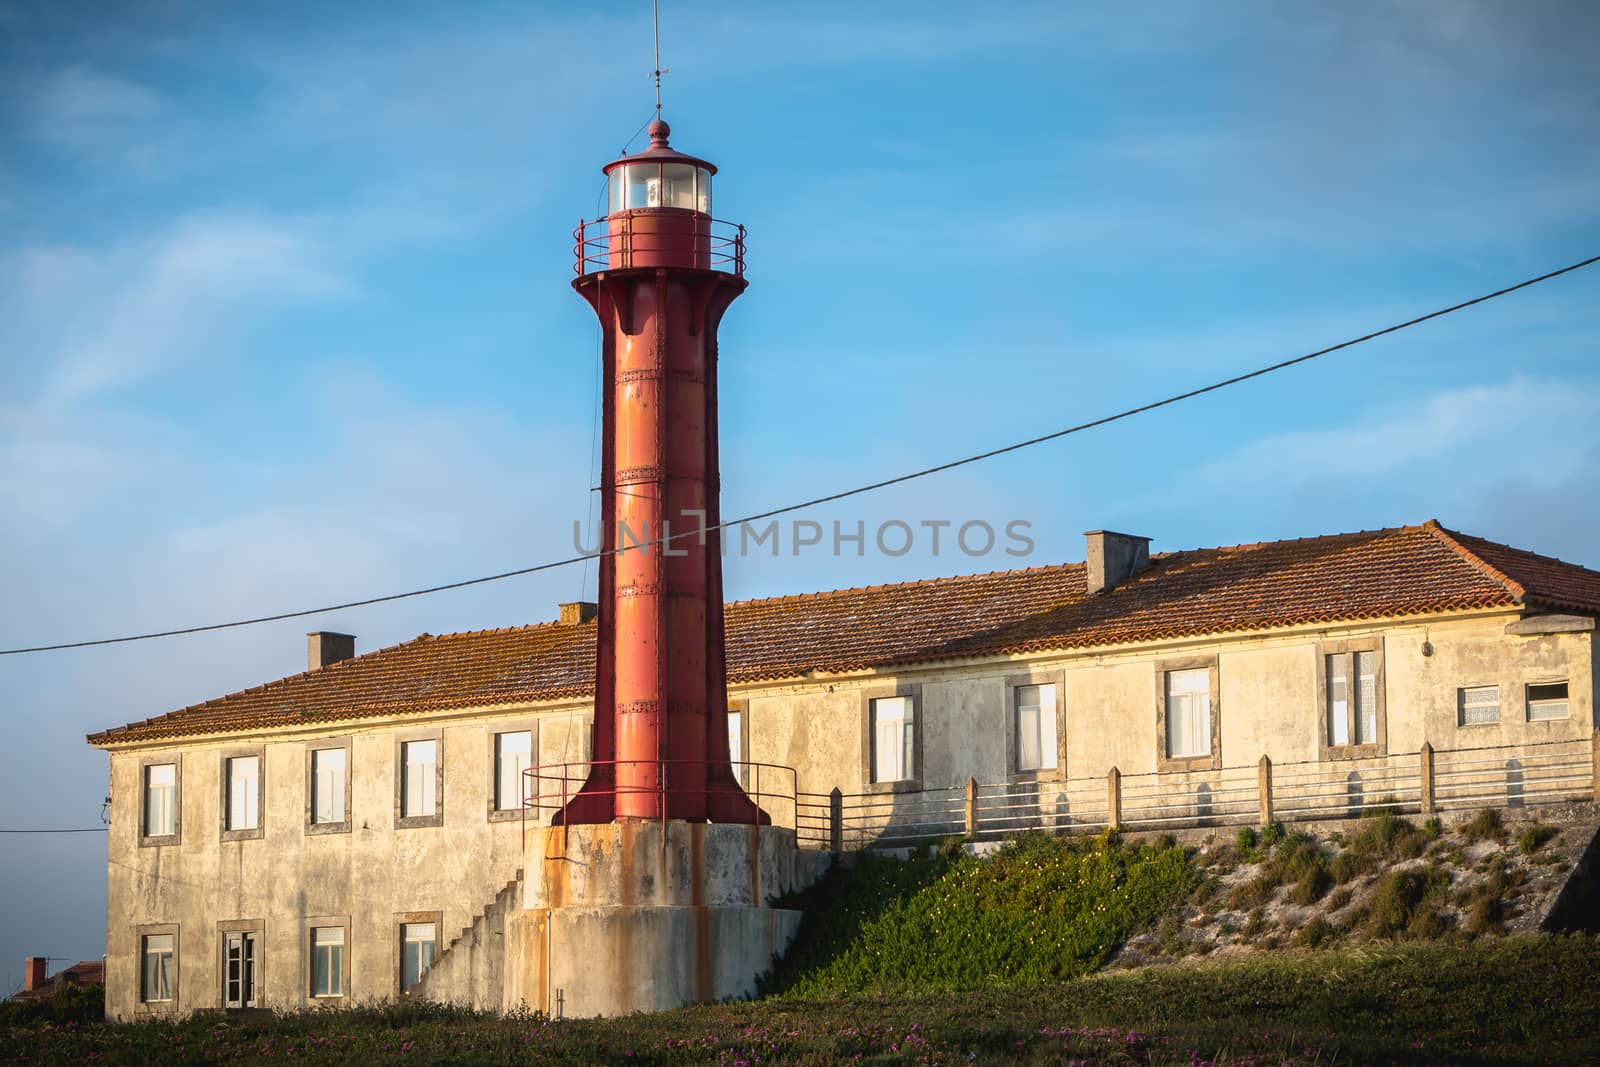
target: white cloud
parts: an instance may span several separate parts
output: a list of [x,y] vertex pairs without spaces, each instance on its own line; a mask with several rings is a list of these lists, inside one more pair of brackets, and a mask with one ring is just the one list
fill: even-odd
[[93,150],[108,141],[123,142],[129,135],[130,127],[158,118],[167,110],[166,100],[160,93],[142,84],[84,65],[73,65],[57,71],[36,82],[26,94],[28,119],[36,135],[65,147],[86,151]]
[[1266,436],[1194,472],[1212,486],[1287,485],[1327,478],[1356,479],[1388,474],[1438,459],[1452,469],[1470,468],[1480,477],[1484,471],[1477,461],[1521,470],[1533,481],[1563,478],[1578,458],[1564,458],[1555,428],[1587,419],[1600,396],[1593,388],[1571,382],[1534,380],[1518,377],[1502,383],[1445,390],[1428,395],[1416,407],[1388,407],[1351,425]]

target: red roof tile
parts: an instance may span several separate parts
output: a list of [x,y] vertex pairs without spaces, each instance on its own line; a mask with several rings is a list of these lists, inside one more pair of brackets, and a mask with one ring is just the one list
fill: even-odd
[[[1081,563],[731,603],[726,612],[727,659],[732,683],[791,678],[811,672],[896,667],[956,658],[1079,648],[1338,621],[1399,617],[1522,605],[1600,614],[1600,572],[1447,530],[1432,521],[1419,526],[1160,554],[1135,578],[1103,594],[1088,596]],[[297,723],[588,696],[592,690],[595,625],[542,624],[418,639],[150,719],[89,736],[94,744],[264,728]]]

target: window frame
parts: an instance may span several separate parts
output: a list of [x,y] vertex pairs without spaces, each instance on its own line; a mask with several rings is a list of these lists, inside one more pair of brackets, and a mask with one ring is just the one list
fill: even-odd
[[[141,756],[138,771],[138,835],[140,847],[161,847],[181,844],[183,821],[183,759],[180,753]],[[147,833],[149,796],[148,777],[150,767],[172,765],[174,769],[173,800],[173,830],[171,834],[151,835]]]
[[[155,1014],[176,1012],[180,1003],[181,951],[180,927],[175,923],[141,924],[135,927],[135,941],[137,956],[137,993],[135,1001],[136,1010]],[[163,1000],[147,1000],[146,973],[146,940],[152,936],[170,936],[172,940],[172,954],[170,998]]]
[[[1004,698],[1005,717],[1004,730],[1008,779],[1014,781],[1048,781],[1065,779],[1067,759],[1066,729],[1065,674],[1063,670],[1033,671],[1008,675],[1004,680],[1005,691]],[[1025,769],[1020,768],[1020,741],[1018,729],[1017,692],[1022,686],[1051,685],[1055,687],[1055,704],[1056,766],[1047,768]]]
[[[265,948],[265,919],[220,920],[217,925],[218,1008],[225,1011],[235,1011],[262,1006],[266,955]],[[230,1008],[227,999],[227,944],[229,936],[234,934],[249,934],[254,937],[255,949],[252,966],[252,989],[254,993],[254,1003]]]
[[[725,716],[731,717],[736,714],[739,716],[739,733],[738,742],[741,761],[747,764],[751,762],[750,751],[750,701],[746,699],[730,699],[726,700]],[[732,746],[733,736],[730,729],[729,733],[730,749],[728,755],[732,772],[735,779],[743,787],[748,787],[747,778],[747,769],[732,763]]]
[[[394,745],[394,828],[399,829],[443,826],[445,810],[445,749],[443,728],[428,730],[402,732],[396,735]],[[434,812],[422,815],[404,815],[406,746],[413,742],[435,742],[434,785]]]
[[[1322,641],[1315,645],[1315,675],[1319,759],[1328,761],[1368,758],[1386,755],[1388,750],[1385,653],[1383,636]],[[1358,652],[1374,653],[1374,689],[1377,738],[1373,742],[1337,744],[1330,743],[1330,719],[1331,711],[1328,689],[1327,658],[1334,655],[1351,655]],[[1353,718],[1348,725],[1348,736],[1353,738],[1357,735]]]
[[402,999],[410,995],[404,986],[405,968],[404,953],[406,926],[414,924],[432,923],[434,927],[434,963],[445,948],[444,937],[443,910],[430,911],[395,912],[394,941],[395,954],[394,975],[395,996]]
[[[312,1004],[354,1003],[351,985],[351,924],[349,915],[339,916],[314,916],[305,918],[302,923],[302,943],[305,953],[305,963],[302,988],[306,1000]],[[316,950],[315,933],[318,929],[341,929],[343,938],[341,955],[340,980],[340,994],[319,994],[314,993],[315,981],[315,954]]]
[[488,746],[489,780],[486,807],[488,821],[493,822],[518,821],[523,817],[521,805],[509,808],[498,808],[499,794],[499,739],[502,734],[528,733],[530,741],[529,767],[539,766],[540,741],[540,721],[536,718],[521,722],[500,723],[490,727],[488,731]]
[[[306,742],[304,762],[305,831],[307,835],[351,833],[353,820],[352,808],[353,790],[353,751],[352,740],[349,736],[320,739]],[[342,749],[344,753],[344,820],[337,822],[316,822],[315,817],[315,751]]]
[[[1154,703],[1156,718],[1156,768],[1158,772],[1177,772],[1220,769],[1222,765],[1221,737],[1220,668],[1217,654],[1163,659],[1153,662]],[[1167,677],[1171,672],[1207,669],[1209,685],[1209,753],[1187,756],[1170,756],[1167,733]]]
[[[264,827],[267,808],[265,782],[266,759],[264,745],[238,746],[222,750],[219,754],[220,803],[219,808],[219,838],[224,841],[237,841],[264,838]],[[257,761],[256,783],[257,793],[257,811],[256,826],[245,829],[231,829],[229,825],[231,811],[232,759],[255,757]]]
[[[1486,684],[1473,684],[1458,686],[1456,699],[1457,721],[1457,729],[1473,729],[1485,727],[1496,727],[1502,725],[1504,704],[1500,694],[1500,687],[1496,682]],[[1484,690],[1494,690],[1496,695],[1496,716],[1494,720],[1486,722],[1468,722],[1466,718],[1466,696],[1468,692],[1476,692]]]
[[[1572,720],[1572,688],[1569,678],[1524,682],[1522,687],[1523,707],[1523,721],[1528,724],[1545,723],[1563,723]],[[1534,718],[1533,711],[1534,701],[1531,696],[1531,690],[1536,687],[1552,686],[1559,685],[1566,687],[1566,695],[1562,702],[1566,705],[1566,715]],[[1549,700],[1542,700],[1537,703],[1554,703]]]
[[[866,793],[919,792],[924,788],[924,753],[926,726],[923,716],[922,685],[918,683],[901,683],[894,685],[862,689],[860,696],[860,711],[862,766],[861,780]],[[902,697],[909,699],[913,726],[913,767],[908,777],[888,782],[875,781],[875,729],[874,702],[879,699]]]

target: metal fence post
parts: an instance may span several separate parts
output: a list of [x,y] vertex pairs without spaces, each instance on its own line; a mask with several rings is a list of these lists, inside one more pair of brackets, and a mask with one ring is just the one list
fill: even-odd
[[1274,820],[1272,788],[1272,764],[1269,756],[1263,753],[1258,766],[1258,780],[1260,811],[1260,823],[1263,827],[1271,825]]
[[975,777],[968,777],[965,787],[964,831],[969,838],[977,835],[979,822],[978,801],[978,783]]
[[1591,742],[1593,769],[1593,798],[1596,803],[1600,803],[1600,729],[1597,729],[1592,736]]
[[1421,747],[1419,772],[1420,782],[1419,788],[1420,792],[1419,804],[1421,815],[1433,815],[1435,811],[1435,794],[1434,773],[1435,767],[1434,750],[1430,742],[1424,742]]
[[829,796],[830,851],[837,854],[843,852],[843,799],[841,789],[835,786]]
[[1108,773],[1108,801],[1107,826],[1113,828],[1122,824],[1122,815],[1121,775],[1119,768],[1113,767]]

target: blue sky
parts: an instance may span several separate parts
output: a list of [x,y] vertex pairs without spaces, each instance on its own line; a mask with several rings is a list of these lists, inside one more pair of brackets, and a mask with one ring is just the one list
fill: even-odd
[[[595,214],[601,167],[651,114],[648,4],[0,4],[0,646],[88,638],[291,609],[488,573],[571,554],[571,522],[588,511],[597,334],[590,311],[569,289],[572,225]],[[749,287],[722,328],[724,510],[744,514],[1070,424],[1354,335],[1600,251],[1600,87],[1591,74],[1600,16],[1593,4],[1146,5],[666,3],[666,110],[676,145],[719,164],[716,214],[750,227]],[[1432,325],[1145,418],[816,512],[817,522],[1030,521],[1036,552],[1024,559],[929,553],[729,558],[728,591],[739,598],[1083,558],[1081,531],[1099,526],[1146,534],[1160,551],[1394,525],[1427,519],[1599,567],[1598,274],[1579,274]],[[0,801],[7,825],[96,825],[106,766],[82,735],[300,670],[307,628],[346,629],[366,651],[417,635],[546,620],[586,587],[575,569],[394,605],[193,638],[0,660]],[[104,843],[86,836],[12,838],[0,879],[0,986],[17,982],[24,953],[88,959],[103,951]]]

